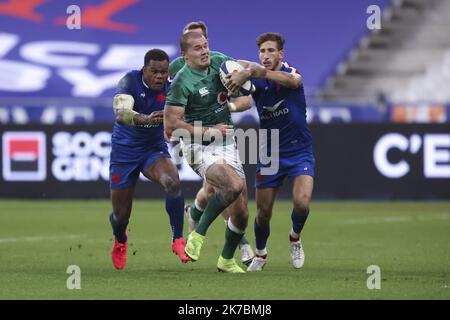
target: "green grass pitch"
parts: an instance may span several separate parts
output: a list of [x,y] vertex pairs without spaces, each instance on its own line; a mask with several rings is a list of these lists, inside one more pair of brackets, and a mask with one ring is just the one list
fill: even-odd
[[[313,202],[310,216],[302,235],[306,258],[304,269],[296,270],[290,264],[288,238],[291,204],[287,201],[278,201],[275,205],[268,248],[269,260],[263,272],[234,275],[216,272],[216,263],[223,244],[225,227],[222,219],[218,218],[211,227],[199,261],[182,265],[170,250],[170,229],[163,201],[135,200],[129,231],[128,263],[124,271],[114,270],[111,260],[112,233],[107,219],[110,208],[109,201],[86,200],[82,201],[46,201],[2,200],[0,206],[0,299],[272,299],[450,299],[450,202]],[[81,268],[81,290],[68,290],[65,284],[69,275],[65,272],[70,264]],[[367,267],[375,264],[381,268],[381,289],[368,290],[367,285]],[[254,247],[253,223],[255,212],[255,202],[249,202],[250,222],[246,234]]]

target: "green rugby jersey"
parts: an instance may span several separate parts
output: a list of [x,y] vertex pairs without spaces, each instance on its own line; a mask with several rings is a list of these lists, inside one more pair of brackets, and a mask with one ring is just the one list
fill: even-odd
[[[174,78],[178,72],[180,70],[184,67],[185,63],[185,61],[183,57],[181,56],[179,57],[178,57],[171,62],[169,66],[169,74],[170,78]],[[212,59],[213,56],[220,55],[224,56],[222,53],[214,51],[210,51],[210,55]]]
[[181,106],[185,107],[184,121],[193,125],[195,121],[202,121],[202,126],[213,126],[220,123],[232,125],[231,115],[227,107],[227,91],[220,81],[219,73],[219,69],[222,62],[233,59],[227,56],[222,54],[211,56],[211,64],[206,73],[186,65],[178,72],[170,87],[166,100],[166,105]]

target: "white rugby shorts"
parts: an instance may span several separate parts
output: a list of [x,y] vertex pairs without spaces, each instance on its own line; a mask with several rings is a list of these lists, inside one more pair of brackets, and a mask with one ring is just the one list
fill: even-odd
[[185,144],[180,142],[184,156],[192,169],[200,176],[204,179],[207,170],[210,166],[216,163],[225,163],[231,166],[242,179],[245,179],[245,175],[237,146],[235,142],[225,145],[219,145],[212,143],[208,145],[204,145],[195,143]]

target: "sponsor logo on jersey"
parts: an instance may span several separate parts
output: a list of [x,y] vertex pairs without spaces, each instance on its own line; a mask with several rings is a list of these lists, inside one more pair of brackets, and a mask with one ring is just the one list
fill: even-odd
[[278,117],[282,115],[285,115],[289,113],[289,109],[288,108],[284,108],[284,109],[273,111],[275,112],[265,113],[267,114],[262,114],[260,118],[261,120],[265,120],[274,118]]
[[263,110],[264,110],[261,116],[260,117],[261,120],[265,120],[278,117],[282,115],[287,115],[285,114],[289,113],[289,109],[285,108],[278,110],[281,105],[285,100],[286,99],[279,100],[275,105],[271,106],[263,106]]
[[202,87],[204,88],[199,89],[199,93],[201,96],[202,97],[209,94],[209,91],[207,87]]
[[273,112],[278,109],[281,104],[286,100],[284,99],[281,100],[274,105],[270,107],[271,106],[263,106],[263,110],[264,109],[270,112]]
[[221,112],[225,109],[225,106],[222,105],[222,106],[218,108],[215,110],[214,109],[215,114],[217,114]]

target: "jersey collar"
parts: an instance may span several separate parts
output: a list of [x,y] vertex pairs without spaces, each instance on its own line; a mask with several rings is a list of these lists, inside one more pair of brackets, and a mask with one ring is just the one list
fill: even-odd
[[143,75],[142,73],[141,78],[142,82],[145,87],[146,88],[150,90],[149,86],[145,83],[143,76]]
[[284,60],[283,62],[282,60],[281,65],[280,71],[284,71],[288,69],[288,66],[286,62]]
[[203,77],[209,75],[210,71],[210,67],[208,67],[208,71],[206,73],[202,71],[190,66],[186,64],[186,65],[193,74]]

